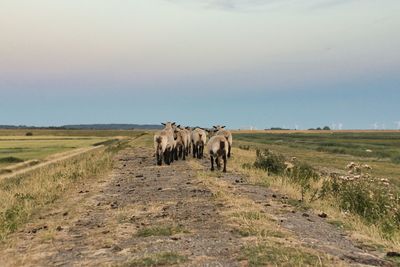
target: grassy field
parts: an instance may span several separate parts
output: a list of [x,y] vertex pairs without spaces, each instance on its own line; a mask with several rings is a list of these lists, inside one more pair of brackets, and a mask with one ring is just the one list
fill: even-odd
[[[113,131],[75,130],[4,130],[0,130],[0,172],[6,168],[16,164],[32,160],[43,161],[50,156],[76,149],[89,147],[117,137],[132,137],[139,136],[143,132],[135,131]],[[28,132],[32,133],[32,136],[26,136],[27,131]]]
[[[333,218],[343,226],[353,230],[359,235],[375,244],[398,247],[400,243],[400,224],[398,208],[400,203],[400,165],[396,160],[400,152],[400,132],[356,132],[298,133],[293,132],[261,133],[234,133],[234,157],[229,164],[234,168],[247,174],[249,182],[270,187],[285,193],[293,199],[293,203],[300,203],[303,207],[326,212]],[[304,163],[320,172],[321,176],[319,180],[302,183],[308,174],[302,173],[295,177],[284,172],[278,173],[271,173],[266,176],[254,164],[259,158],[254,151],[267,149],[276,155],[281,156],[288,162],[295,156],[297,164]],[[337,174],[346,177],[349,170],[345,167],[351,162],[370,165],[373,169],[368,171],[367,176],[363,176],[358,180],[336,180],[330,175]],[[327,197],[312,199],[313,191],[323,194],[325,189],[329,191]],[[304,186],[309,193],[307,201],[298,202],[302,197],[301,191]],[[389,179],[389,186],[383,186],[384,179]],[[272,161],[266,164],[276,164],[277,158]],[[324,188],[324,181],[327,185],[334,186]]]
[[400,131],[398,132],[350,132],[346,133],[342,132],[316,133],[294,133],[296,132],[273,134],[237,134],[236,137],[240,140],[249,141],[266,144],[282,144],[294,148],[307,149],[335,154],[342,154],[363,157],[372,157],[384,160],[389,160],[395,163],[400,163]]
[[400,132],[336,132],[318,133],[314,132],[308,133],[302,132],[298,133],[293,132],[263,133],[238,133],[234,135],[236,146],[249,146],[255,148],[268,148],[283,154],[288,157],[297,157],[321,169],[336,170],[343,170],[348,163],[354,161],[369,164],[373,167],[373,173],[378,176],[389,179],[400,187]]
[[11,178],[0,180],[0,240],[2,240],[10,233],[14,232],[20,226],[27,222],[35,212],[53,202],[60,197],[67,191],[74,187],[75,184],[98,175],[111,168],[111,155],[104,147],[99,150],[81,155],[60,163],[50,165],[41,169]]
[[[75,137],[76,131],[69,131],[53,132],[51,136],[49,132],[39,132],[43,135],[24,136],[14,130],[13,135],[0,136],[0,158],[28,160],[37,159],[44,161],[52,159],[61,152],[81,148],[91,147],[98,142],[105,145],[92,150],[86,150],[69,158],[46,165],[32,171],[24,172],[13,177],[0,179],[0,241],[4,239],[8,234],[13,232],[30,219],[33,214],[42,208],[53,202],[78,184],[83,183],[89,179],[98,178],[112,168],[112,156],[118,151],[126,147],[133,138],[141,136],[144,132],[132,132],[126,133],[128,138],[116,138],[121,136],[121,132],[99,131],[82,133]],[[0,163],[0,168],[12,164],[18,164],[17,160]],[[117,136],[111,136],[113,132]]]
[[95,137],[90,138],[66,137],[59,137],[55,138],[50,136],[42,136],[29,138],[24,137],[20,138],[8,138],[0,137],[0,169],[16,163],[31,160],[43,160],[53,154],[60,153],[79,148],[87,147],[104,141],[108,139]]
[[135,137],[143,133],[143,131],[137,130],[71,130],[49,129],[0,129],[0,136],[26,136],[27,133],[32,133],[33,136],[71,136],[80,137],[84,136],[89,137],[109,137],[122,136]]

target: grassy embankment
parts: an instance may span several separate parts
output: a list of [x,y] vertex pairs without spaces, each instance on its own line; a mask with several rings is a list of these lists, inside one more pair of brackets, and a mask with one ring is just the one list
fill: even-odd
[[[107,135],[102,131],[89,132],[91,136],[107,136],[107,138],[92,137],[85,139],[74,136],[75,131],[69,132],[62,131],[62,137],[53,136],[44,138],[42,136],[30,137],[28,141],[23,140],[25,137],[15,141],[5,141],[8,137],[3,137],[4,141],[0,141],[0,145],[6,146],[7,142],[11,146],[15,146],[19,144],[25,144],[21,147],[27,146],[27,142],[31,145],[31,149],[37,152],[30,154],[37,158],[39,154],[45,157],[52,154],[42,147],[60,146],[63,149],[79,146],[83,147],[92,145],[107,140],[112,140],[103,142],[104,145],[90,151],[59,162],[53,163],[35,170],[24,173],[11,178],[0,180],[0,240],[5,240],[7,236],[29,221],[32,216],[40,211],[40,209],[52,204],[58,199],[69,192],[74,189],[76,184],[89,179],[95,179],[102,176],[110,170],[113,164],[112,157],[119,150],[129,146],[129,141],[134,137],[142,136],[143,132],[132,131],[127,135],[131,138],[121,139],[115,139],[107,130]],[[11,157],[10,154],[2,153],[6,157]],[[60,148],[52,150],[59,152]],[[58,132],[52,134],[58,135]]]
[[[240,235],[247,245],[242,246],[238,259],[248,263],[251,266],[258,266],[281,265],[285,262],[285,266],[342,266],[342,262],[336,259],[314,249],[306,248],[293,234],[279,226],[275,215],[266,213],[263,206],[266,203],[258,203],[253,200],[246,197],[235,192],[230,183],[218,178],[222,173],[216,172],[204,171],[194,159],[191,163],[194,168],[198,168],[197,178],[209,189],[213,192],[214,198],[218,205],[225,207],[221,210],[221,214],[225,219],[224,223],[234,228],[237,235]],[[229,168],[228,172],[237,171],[242,172],[238,164],[243,158],[238,149],[234,148],[235,158],[229,162]],[[253,172],[252,174],[258,180],[265,176],[261,173]]]
[[[400,245],[400,229],[398,213],[396,211],[399,206],[399,190],[400,180],[398,176],[400,172],[400,165],[394,160],[400,151],[400,132],[382,133],[305,133],[292,133],[244,134],[234,134],[235,143],[234,156],[229,165],[236,170],[245,173],[249,182],[273,188],[288,195],[291,199],[291,203],[306,209],[311,209],[329,214],[328,220],[339,227],[343,227],[352,232],[354,237],[369,243],[377,249],[398,249]],[[322,174],[318,181],[310,181],[309,196],[300,204],[302,185],[284,174],[267,173],[266,171],[254,167],[254,163],[257,159],[255,149],[269,149],[278,155],[282,155],[288,160],[295,156],[299,162],[305,162]],[[328,174],[332,173],[347,174],[346,165],[351,161],[358,162],[372,166],[371,179],[363,181],[341,181],[333,183]],[[318,190],[322,192],[324,184],[333,185],[340,185],[341,192],[328,192],[327,197],[310,201],[313,190]],[[394,196],[386,196],[387,190],[380,185],[373,185],[371,181],[379,182],[381,178],[388,178],[391,184],[390,189]],[[394,210],[387,209],[386,205],[392,205]],[[379,187],[384,189],[379,191]]]
[[[94,130],[35,130],[24,129],[12,130],[0,129],[0,175],[7,173],[17,164],[16,168],[20,168],[37,164],[47,160],[61,155],[65,153],[76,149],[85,148],[105,141],[111,138],[128,137],[135,137],[141,133],[140,131],[129,131],[107,130],[102,131]],[[33,136],[26,136],[27,132]]]

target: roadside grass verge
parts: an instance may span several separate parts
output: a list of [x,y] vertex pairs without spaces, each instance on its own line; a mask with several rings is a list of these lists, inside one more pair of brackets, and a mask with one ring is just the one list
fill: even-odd
[[121,265],[121,267],[129,267],[150,266],[161,266],[172,265],[181,264],[187,261],[188,259],[187,257],[174,252],[162,252],[164,253],[152,254],[148,255],[142,258],[139,258],[133,259]]
[[[243,261],[247,261],[250,266],[280,265],[284,262],[288,262],[293,264],[288,266],[319,266],[340,263],[335,259],[328,258],[319,252],[303,247],[290,232],[280,227],[276,218],[263,212],[263,206],[243,196],[238,197],[234,190],[228,182],[224,181],[212,172],[202,171],[202,166],[197,162],[193,161],[189,161],[195,170],[198,170],[197,175],[199,181],[211,191],[215,202],[223,207],[221,209],[221,214],[229,226],[233,228],[233,233],[237,233],[247,244],[241,250],[238,260]],[[241,162],[238,158],[238,152],[236,149],[234,156],[230,162],[234,160]],[[247,170],[251,176],[256,176],[257,171],[251,171]]]
[[141,146],[151,148],[153,148],[154,145],[153,144],[154,140],[153,139],[154,133],[152,132],[145,132],[139,135],[130,142],[130,145],[135,146]]
[[[391,197],[389,193],[387,197],[380,194],[366,194],[372,190],[377,193],[381,192],[380,187],[369,185],[361,186],[349,184],[343,184],[343,191],[341,188],[338,193],[334,190],[339,189],[335,183],[324,184],[327,178],[313,179],[313,175],[309,175],[310,179],[304,184],[297,179],[293,179],[293,176],[284,173],[276,174],[260,169],[254,167],[254,162],[257,162],[257,156],[254,150],[246,150],[235,148],[233,150],[234,156],[230,162],[230,166],[235,172],[239,172],[246,175],[246,182],[269,187],[289,197],[288,204],[294,204],[300,208],[305,207],[310,208],[316,212],[325,212],[334,223],[344,229],[350,231],[355,238],[360,240],[364,243],[375,247],[383,252],[383,248],[396,250],[400,245],[400,231],[396,229],[396,220],[395,213],[386,213],[386,206]],[[364,217],[373,214],[369,212],[364,214],[361,211],[370,209],[376,212],[382,209],[381,217]],[[326,194],[326,196],[314,195],[317,189],[319,194]],[[385,219],[385,223],[380,224],[381,219]],[[325,186],[328,193],[322,192]],[[298,171],[297,174],[305,174]],[[345,194],[339,196],[334,194]],[[313,173],[307,171],[306,174]],[[372,200],[376,198],[376,202]]]
[[74,188],[74,184],[97,176],[102,175],[111,169],[113,163],[112,156],[117,150],[117,145],[106,147],[102,147],[60,162],[51,164],[30,172],[10,178],[6,178],[0,181],[0,240],[5,240],[8,235],[14,232],[27,222],[42,208],[53,203],[69,190]]

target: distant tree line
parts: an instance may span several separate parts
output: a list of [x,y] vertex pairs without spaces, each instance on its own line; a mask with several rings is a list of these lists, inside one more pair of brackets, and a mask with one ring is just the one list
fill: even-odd
[[[307,130],[314,131],[316,130],[321,131],[329,131],[332,129],[328,126],[326,126],[322,128],[320,127],[314,128],[310,128]],[[291,129],[279,127],[272,127],[270,128],[268,129],[268,128],[264,130],[274,130],[280,131],[287,130],[298,130],[296,129]]]
[[269,129],[265,129],[268,130],[292,130],[290,129],[279,127],[272,127]]
[[307,130],[319,130],[323,131],[321,130],[328,131],[332,129],[328,126],[326,126],[322,128],[321,127],[315,128],[311,128]]
[[17,125],[0,125],[0,129],[44,129],[67,130],[123,130],[146,129],[162,129],[161,125],[145,124],[83,124],[79,125],[73,125],[55,126],[41,127],[21,125],[15,126]]

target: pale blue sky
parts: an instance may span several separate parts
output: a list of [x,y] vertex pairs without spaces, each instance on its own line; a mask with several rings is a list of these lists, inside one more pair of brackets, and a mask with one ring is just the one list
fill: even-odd
[[202,0],[120,0],[116,1],[102,0],[2,0],[0,11],[0,124],[59,125],[70,123],[157,123],[164,120],[177,120],[189,125],[200,124],[223,123],[233,128],[253,126],[260,128],[279,126],[306,128],[323,125],[340,125],[344,128],[397,128],[400,120],[400,109],[398,103],[400,95],[400,0]]

